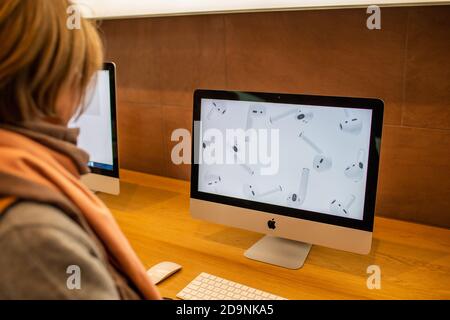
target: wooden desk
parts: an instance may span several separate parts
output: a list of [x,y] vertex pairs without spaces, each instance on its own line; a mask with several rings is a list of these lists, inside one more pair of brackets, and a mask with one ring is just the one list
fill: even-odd
[[[171,261],[181,264],[184,269],[158,286],[163,296],[174,298],[176,294],[201,272],[206,272],[280,295],[290,299],[450,299],[450,230],[398,221],[384,218],[376,218],[373,246],[371,254],[366,256],[344,252],[317,246],[313,246],[303,269],[293,271],[250,260],[244,257],[243,252],[260,238],[259,234],[195,220],[189,216],[189,182],[142,174],[128,171],[122,171],[121,195],[117,197],[103,194],[100,196],[110,208],[146,267],[150,267],[158,262]],[[368,266],[374,264],[379,265],[382,273],[382,286],[380,290],[369,290],[366,285],[367,275],[366,270]]]

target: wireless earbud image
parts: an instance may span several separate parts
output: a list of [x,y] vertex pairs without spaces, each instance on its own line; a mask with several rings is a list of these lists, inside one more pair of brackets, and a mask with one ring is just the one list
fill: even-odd
[[219,175],[207,173],[206,175],[205,173],[205,178],[204,178],[207,185],[210,186],[218,185],[218,184],[223,181]]
[[206,173],[204,177],[204,180],[206,184],[209,188],[213,188],[216,193],[218,192],[216,187],[222,183],[222,180],[220,176],[216,174]]
[[215,143],[215,138],[214,136],[209,140],[204,140],[202,144],[203,149],[205,149],[211,145]]
[[350,195],[346,203],[343,203],[335,199],[330,203],[330,210],[333,214],[341,216],[346,216],[349,214],[349,210],[352,205],[356,199],[355,195]]
[[265,192],[261,193],[260,193],[254,185],[246,184],[243,187],[244,194],[247,198],[252,199],[264,197],[275,193],[283,191],[282,186],[278,186],[275,188]]
[[314,116],[312,112],[304,112],[300,109],[294,109],[285,112],[279,115],[272,117],[269,118],[270,123],[273,124],[283,119],[291,116],[305,124],[306,124],[313,119],[313,115]]
[[359,182],[364,176],[365,170],[364,159],[365,155],[365,151],[362,149],[360,149],[357,155],[356,162],[347,167],[344,172],[346,177],[350,178],[351,179],[356,182]]
[[210,111],[207,116],[207,119],[210,120],[216,115],[223,115],[227,112],[227,108],[225,104],[217,102],[213,102],[213,107]]
[[305,141],[310,147],[316,151],[317,155],[314,157],[313,162],[313,167],[316,171],[321,172],[325,171],[331,168],[332,166],[332,160],[330,156],[325,155],[321,149],[307,137],[305,136],[304,132],[299,133],[299,137]]
[[239,154],[239,149],[237,144],[234,145],[230,147],[233,153],[234,161],[235,164],[239,164],[245,171],[251,175],[254,175],[254,170],[252,170],[249,166],[239,159],[238,152]]
[[[253,128],[253,122],[255,119],[259,119],[265,117],[266,115],[266,107],[261,105],[253,105],[249,107],[247,118],[246,130]],[[246,139],[247,143],[249,141],[249,137],[247,136],[246,135]]]
[[305,167],[302,171],[298,193],[294,193],[290,195],[287,199],[288,206],[297,207],[301,206],[304,202],[306,197],[308,184],[310,170],[306,168]]
[[360,118],[352,116],[350,111],[346,109],[344,109],[345,117],[345,119],[340,122],[339,127],[342,131],[355,134],[359,134],[361,132],[363,125],[362,121]]

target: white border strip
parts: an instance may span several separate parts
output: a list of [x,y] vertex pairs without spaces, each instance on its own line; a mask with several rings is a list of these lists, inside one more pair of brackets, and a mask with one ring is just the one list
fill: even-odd
[[383,7],[418,6],[450,5],[450,1],[446,0],[377,0],[373,1],[363,0],[252,0],[131,0],[74,0],[74,3],[80,4],[83,13],[87,18],[104,19],[119,19],[147,17],[212,14],[275,11],[311,10],[326,9],[363,8],[372,5],[377,5]]

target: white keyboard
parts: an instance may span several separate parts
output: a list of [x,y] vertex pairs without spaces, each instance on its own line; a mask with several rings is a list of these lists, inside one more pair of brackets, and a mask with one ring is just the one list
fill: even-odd
[[181,291],[177,295],[178,298],[185,300],[287,300],[287,299],[265,292],[228,280],[205,273],[201,273]]

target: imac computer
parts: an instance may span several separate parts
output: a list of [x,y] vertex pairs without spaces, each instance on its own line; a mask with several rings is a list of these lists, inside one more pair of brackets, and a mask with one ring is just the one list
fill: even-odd
[[194,114],[190,211],[194,218],[266,234],[263,238],[245,252],[245,257],[292,269],[298,269],[303,265],[312,244],[368,255],[371,248],[377,185],[384,105],[379,99],[264,93],[197,90],[194,95]]
[[98,71],[95,77],[95,82],[88,91],[85,100],[86,105],[82,108],[83,112],[80,116],[76,115],[69,124],[70,127],[75,127],[80,128],[80,134],[78,140],[78,146],[90,154],[89,166],[91,173],[82,177],[82,181],[92,190],[96,192],[103,192],[115,195],[120,194],[119,171],[117,136],[116,103],[115,65],[112,63],[105,63],[102,69]]

